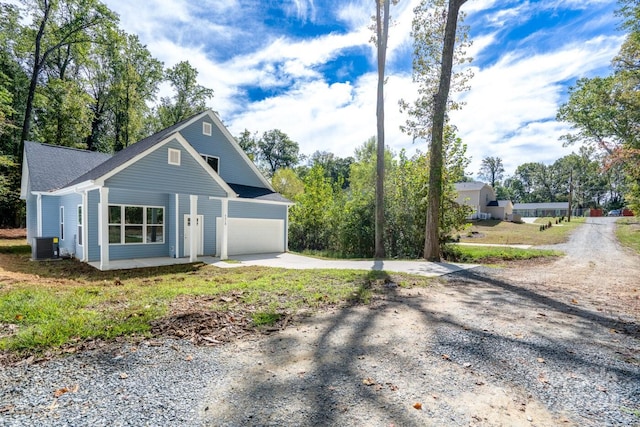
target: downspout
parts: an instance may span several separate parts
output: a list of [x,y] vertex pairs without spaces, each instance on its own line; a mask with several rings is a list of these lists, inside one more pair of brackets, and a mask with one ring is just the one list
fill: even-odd
[[175,253],[174,257],[179,259],[180,255],[179,234],[180,223],[179,218],[180,220],[179,211],[179,194],[176,193],[175,196]]

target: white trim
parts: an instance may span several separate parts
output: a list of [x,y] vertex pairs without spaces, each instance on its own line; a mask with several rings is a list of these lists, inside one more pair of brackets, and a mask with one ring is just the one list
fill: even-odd
[[100,237],[100,269],[105,270],[109,268],[109,260],[108,223],[108,208],[109,204],[108,200],[109,188],[103,186],[100,190],[100,207],[99,228],[101,232]]
[[[233,198],[233,202],[240,202],[251,203],[266,204],[281,205],[292,206],[296,204],[292,202],[283,202],[273,201],[254,199],[242,198],[238,197],[234,199]],[[212,199],[215,197],[209,197]],[[219,199],[223,199],[225,198],[221,198]]]
[[202,131],[203,135],[207,136],[211,136],[212,134],[212,123],[205,121],[203,121],[202,124]]
[[[190,262],[197,262],[198,248],[196,248],[196,229],[195,225],[197,220],[197,209],[198,195],[190,195],[190,217],[191,225],[189,229],[190,233],[190,252],[189,256],[190,258]],[[202,231],[204,229],[201,224]]]
[[29,174],[28,165],[26,159],[26,155],[23,154],[22,174],[21,176],[20,199],[26,200],[28,194],[29,180]]
[[220,157],[218,156],[216,156],[205,154],[200,153],[200,156],[203,157],[208,166],[213,169],[211,166],[210,164],[209,166],[208,159],[210,158],[214,158],[218,160],[218,170],[214,170],[219,176],[220,174]]
[[224,260],[228,259],[228,199],[223,199],[221,205],[222,229],[221,242],[220,259]]
[[[88,226],[87,222],[88,216],[88,196],[87,192],[82,192],[82,202],[83,208],[82,212],[83,216],[83,242],[87,242],[88,236]],[[83,247],[83,252],[82,261],[88,261],[88,244]]]
[[64,206],[60,206],[59,209],[59,221],[60,229],[59,227],[60,237],[59,235],[60,240],[65,240],[64,237],[64,230]]
[[[85,214],[85,210],[82,202],[81,204],[77,205],[76,214],[77,221],[76,223],[76,227],[77,229],[81,227],[83,228],[80,231],[82,232],[77,234],[80,235],[80,239],[77,242],[78,246],[83,247],[85,242],[84,237],[85,219],[84,221]],[[78,211],[80,211],[80,215],[78,215]],[[82,241],[82,243],[79,242]]]
[[175,196],[175,258],[179,258],[180,257],[179,252],[180,248],[179,237],[179,230],[180,226],[179,217],[179,194],[176,193]]
[[42,226],[43,228],[42,221],[42,195],[38,193],[37,196],[37,231],[36,229],[37,234],[36,237],[43,237],[42,234]]
[[[120,223],[110,223],[107,216],[107,222],[108,226],[117,226],[121,227],[120,234],[120,243],[108,243],[112,246],[135,245],[161,245],[166,243],[165,235],[166,235],[165,207],[163,206],[141,205],[110,203],[109,208],[118,206],[121,208],[120,217]],[[143,208],[143,213],[142,224],[125,224],[125,209],[128,207]],[[125,242],[125,229],[127,226],[132,227],[142,227],[143,230],[142,235],[142,242]],[[163,230],[162,235],[162,242],[147,242],[147,227],[150,226],[161,226]],[[158,209],[162,209],[162,214],[163,224],[153,224],[149,225],[147,222],[147,208]]]
[[169,165],[173,165],[180,166],[181,164],[181,151],[177,149],[169,148],[168,149],[168,163]]

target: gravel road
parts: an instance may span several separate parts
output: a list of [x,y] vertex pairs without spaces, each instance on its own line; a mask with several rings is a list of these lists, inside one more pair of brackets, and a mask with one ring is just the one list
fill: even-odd
[[612,219],[592,219],[576,231],[569,242],[561,246],[569,255],[553,263],[493,269],[480,268],[447,276],[430,288],[407,290],[389,286],[387,293],[366,307],[359,306],[328,311],[313,317],[298,319],[286,330],[266,337],[246,340],[215,348],[196,347],[186,342],[166,339],[135,344],[116,344],[39,364],[4,367],[0,372],[0,426],[323,426],[640,426],[640,357],[638,296],[640,284],[640,258],[620,248],[614,240]]

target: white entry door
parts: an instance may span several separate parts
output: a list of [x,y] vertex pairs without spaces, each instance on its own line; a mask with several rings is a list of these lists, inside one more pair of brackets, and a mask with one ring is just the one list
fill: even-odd
[[[203,215],[196,215],[195,232],[195,237],[196,239],[195,246],[197,249],[197,255],[203,255],[204,250],[203,247]],[[190,256],[191,240],[191,216],[188,214],[184,214],[184,256],[186,257]]]

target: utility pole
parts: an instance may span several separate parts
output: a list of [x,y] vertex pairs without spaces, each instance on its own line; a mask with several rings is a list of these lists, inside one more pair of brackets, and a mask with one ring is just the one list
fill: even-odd
[[569,187],[568,202],[568,216],[567,221],[570,222],[571,218],[572,206],[572,202],[573,182],[573,170],[571,170],[570,175]]

